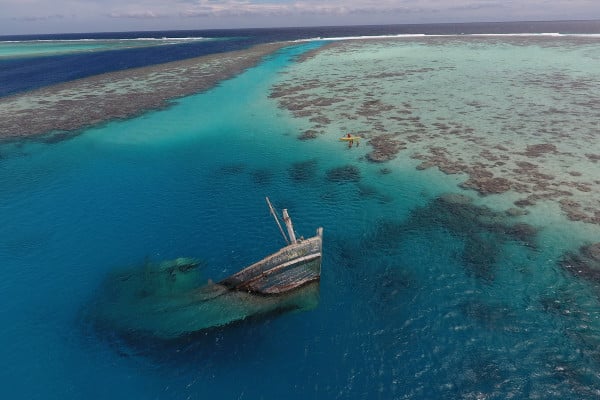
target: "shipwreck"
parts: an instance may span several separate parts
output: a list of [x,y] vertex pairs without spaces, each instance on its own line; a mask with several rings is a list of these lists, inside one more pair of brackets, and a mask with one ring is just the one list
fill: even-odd
[[172,339],[203,330],[220,327],[253,317],[296,310],[312,309],[318,304],[321,267],[323,229],[319,226],[314,237],[297,238],[288,212],[285,208],[282,213],[287,235],[280,222],[277,214],[267,197],[268,206],[286,243],[280,250],[245,268],[223,279],[216,282],[201,276],[201,265],[196,259],[180,258],[156,264],[146,263],[143,267],[110,273],[86,314],[96,326],[126,334],[146,335],[162,339]]

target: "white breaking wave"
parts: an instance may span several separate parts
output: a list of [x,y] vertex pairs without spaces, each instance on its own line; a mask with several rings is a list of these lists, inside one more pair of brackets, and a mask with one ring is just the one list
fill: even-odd
[[395,35],[382,35],[360,36],[332,37],[317,37],[313,38],[303,39],[294,40],[294,42],[301,42],[320,41],[318,40],[327,41],[353,40],[374,39],[397,38],[423,37],[428,36],[449,36],[447,35],[437,35],[415,34],[399,34]]
[[359,40],[378,39],[400,38],[439,37],[581,37],[600,38],[600,33],[596,34],[569,34],[553,32],[547,33],[487,33],[465,34],[407,34],[385,35],[359,36],[331,37],[318,37],[306,39],[299,39],[293,42],[327,41]]

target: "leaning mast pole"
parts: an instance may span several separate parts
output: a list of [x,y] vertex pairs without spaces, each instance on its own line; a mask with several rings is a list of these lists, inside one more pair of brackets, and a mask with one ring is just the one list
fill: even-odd
[[[269,207],[270,211],[270,212],[274,218],[277,225],[287,245],[288,244],[289,246],[290,242],[284,232],[276,213],[268,197],[266,197],[266,201]],[[285,215],[284,213],[284,218],[287,213],[284,209]],[[295,238],[294,236],[293,241],[295,244]]]

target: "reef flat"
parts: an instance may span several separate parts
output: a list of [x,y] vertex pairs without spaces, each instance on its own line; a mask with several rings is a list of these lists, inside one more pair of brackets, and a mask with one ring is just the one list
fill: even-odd
[[340,136],[348,132],[367,138],[370,148],[365,158],[374,163],[387,163],[399,157],[413,159],[417,169],[437,168],[447,174],[466,174],[460,187],[473,190],[480,195],[507,194],[513,199],[515,214],[526,214],[531,206],[544,202],[554,203],[569,220],[600,225],[600,145],[598,141],[600,113],[600,61],[596,55],[600,45],[597,39],[580,37],[459,37],[455,36],[336,41],[308,53],[283,75],[270,94],[280,106],[306,122],[306,129],[298,136],[302,141],[323,136]]
[[174,62],[108,73],[51,86],[28,92],[0,98],[0,113],[4,116],[0,121],[0,139],[21,138],[53,133],[48,140],[58,140],[71,135],[79,129],[115,119],[129,118],[147,110],[165,108],[170,100],[210,89],[221,81],[232,77],[257,64],[266,56],[289,44],[280,42],[258,45],[245,50],[210,55]]

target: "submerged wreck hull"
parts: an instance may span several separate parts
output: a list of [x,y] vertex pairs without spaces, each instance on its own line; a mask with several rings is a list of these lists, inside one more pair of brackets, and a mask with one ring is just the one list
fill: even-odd
[[319,284],[321,264],[322,228],[318,229],[317,236],[296,242],[231,276],[217,283],[207,282],[200,274],[197,261],[187,259],[179,259],[156,265],[147,265],[143,268],[111,274],[102,287],[98,297],[86,313],[96,326],[125,334],[138,334],[164,339],[172,339],[203,330],[228,325],[247,318],[280,312],[311,309],[317,306],[319,299]]

